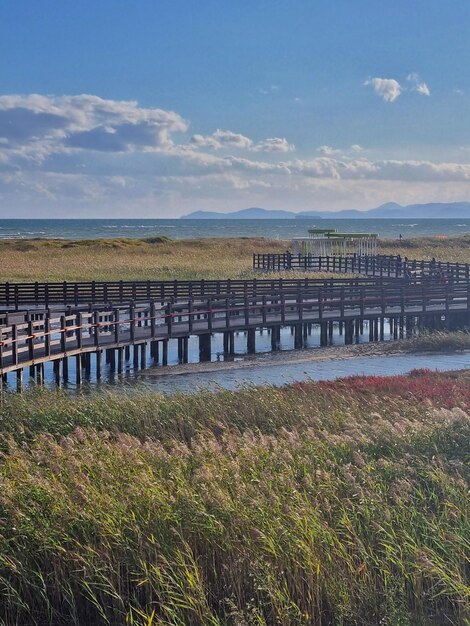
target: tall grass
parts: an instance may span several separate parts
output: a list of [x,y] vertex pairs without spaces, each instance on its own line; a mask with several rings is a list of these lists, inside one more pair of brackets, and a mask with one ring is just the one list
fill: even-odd
[[166,397],[144,391],[125,396],[108,394],[70,399],[62,392],[37,391],[21,396],[3,394],[1,414],[0,509],[0,624],[45,624],[232,625],[414,625],[467,623],[469,526],[468,487],[468,438],[470,434],[470,390],[467,377],[420,372],[407,377],[345,379],[334,383],[303,383],[281,388],[258,388]]
[[172,241],[161,237],[147,239],[112,239],[75,241],[41,240],[0,241],[0,280],[15,282],[40,281],[111,280],[142,280],[207,279],[248,277],[252,275],[252,252],[285,252],[287,242],[272,241],[256,238],[185,240]]
[[399,254],[403,257],[407,257],[411,259],[422,259],[429,260],[434,257],[438,260],[447,262],[466,263],[470,262],[470,235],[463,236],[441,237],[427,237],[405,238],[401,240],[384,239],[379,241],[379,252],[382,254],[391,254],[395,255]]
[[[205,239],[172,241],[164,237],[155,237],[146,239],[111,239],[72,241],[54,240],[0,240],[0,280],[15,282],[41,281],[110,280],[149,280],[247,278],[260,275],[252,272],[252,252],[267,252],[282,253],[290,246],[290,242],[259,238]],[[470,255],[470,236],[445,239],[419,238],[400,241],[382,240],[378,251],[383,254],[400,254],[404,257],[429,259],[434,256],[442,261],[468,262]],[[295,272],[295,276],[312,275]]]

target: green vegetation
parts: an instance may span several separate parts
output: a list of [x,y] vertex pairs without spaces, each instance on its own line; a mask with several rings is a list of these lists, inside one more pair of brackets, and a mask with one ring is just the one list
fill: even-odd
[[433,332],[425,332],[410,340],[406,340],[401,344],[405,351],[414,352],[439,352],[443,353],[464,350],[470,350],[470,333],[462,331],[444,332],[446,331],[435,331]]
[[0,624],[93,625],[106,624],[224,626],[278,625],[346,626],[468,624],[469,484],[470,388],[468,374],[437,374],[421,371],[405,377],[346,379],[332,383],[304,383],[281,388],[258,388],[166,397],[144,391],[123,395],[107,393],[69,398],[65,393],[41,391],[1,396],[0,499]]

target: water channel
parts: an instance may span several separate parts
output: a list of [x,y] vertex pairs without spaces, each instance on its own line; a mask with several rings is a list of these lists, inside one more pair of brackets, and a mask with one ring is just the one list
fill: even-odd
[[[470,352],[462,352],[426,354],[394,354],[345,357],[334,353],[333,358],[318,360],[317,356],[326,350],[319,347],[319,329],[313,326],[312,333],[306,339],[305,349],[294,351],[294,339],[290,328],[283,328],[281,334],[280,351],[271,355],[271,338],[266,330],[256,332],[256,356],[246,354],[246,335],[242,332],[235,334],[236,355],[230,359],[232,363],[228,368],[224,361],[222,333],[214,333],[212,341],[212,363],[208,372],[207,366],[187,365],[183,368],[175,368],[178,364],[177,341],[169,341],[168,366],[153,363],[148,350],[145,370],[134,369],[132,358],[126,362],[124,372],[118,375],[108,364],[103,367],[102,378],[97,382],[93,356],[91,362],[91,371],[81,388],[85,394],[97,389],[112,389],[125,393],[136,388],[148,388],[165,394],[179,392],[191,393],[203,389],[233,389],[245,385],[281,385],[303,380],[329,380],[352,375],[386,375],[402,374],[418,368],[427,368],[443,371],[470,368]],[[199,360],[199,345],[197,337],[190,337],[188,349],[189,364],[197,364]],[[72,393],[76,392],[75,359],[69,359],[69,380],[64,386]],[[45,363],[45,383],[46,387],[55,388],[55,381],[52,363]],[[344,336],[340,335],[339,328],[335,325],[331,346],[340,346],[344,345]],[[14,374],[8,377],[6,389],[16,390]],[[368,343],[367,323],[363,334],[359,338],[359,343]],[[386,327],[385,341],[392,340],[390,329]],[[27,380],[25,371],[24,387],[35,384]]]

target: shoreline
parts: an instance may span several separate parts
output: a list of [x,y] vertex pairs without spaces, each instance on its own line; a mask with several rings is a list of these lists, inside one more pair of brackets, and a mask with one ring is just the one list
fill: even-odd
[[434,355],[464,352],[469,350],[454,350],[447,352],[427,351],[423,350],[413,351],[408,350],[394,342],[388,343],[370,343],[342,346],[332,346],[299,350],[289,350],[276,352],[261,353],[244,357],[234,361],[217,361],[171,365],[166,367],[156,366],[138,372],[137,377],[142,379],[195,374],[208,374],[231,370],[252,369],[264,367],[294,365],[303,363],[340,360],[369,356],[394,356],[406,354],[427,355]]

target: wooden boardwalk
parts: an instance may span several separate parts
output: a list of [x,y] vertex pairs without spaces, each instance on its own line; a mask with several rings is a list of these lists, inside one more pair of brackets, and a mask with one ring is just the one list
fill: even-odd
[[[389,320],[395,338],[411,333],[415,327],[460,327],[468,325],[470,318],[470,282],[456,282],[449,284],[437,284],[433,282],[414,282],[407,284],[398,279],[377,281],[366,279],[342,281],[245,281],[237,294],[230,282],[230,292],[212,294],[208,297],[199,296],[172,298],[163,303],[155,300],[110,308],[95,306],[62,307],[60,312],[37,307],[27,314],[28,320],[0,326],[0,376],[4,379],[10,372],[16,372],[19,387],[26,367],[40,382],[44,375],[44,364],[53,361],[58,370],[60,365],[65,378],[69,358],[76,358],[77,383],[81,383],[82,369],[90,370],[90,354],[96,354],[96,376],[101,376],[101,356],[104,351],[107,363],[120,372],[133,347],[134,366],[145,365],[144,351],[149,343],[153,359],[166,365],[168,360],[168,342],[173,339],[178,341],[178,353],[182,362],[188,360],[188,338],[198,335],[200,360],[211,359],[211,336],[215,333],[223,333],[224,353],[234,354],[234,332],[247,332],[247,352],[256,351],[256,329],[270,328],[272,350],[277,348],[281,327],[290,326],[294,334],[296,347],[302,347],[308,327],[319,325],[321,345],[327,345],[334,324],[340,324],[344,332],[345,343],[353,343],[358,337],[364,321],[369,321],[369,337],[371,341],[384,339],[385,319]],[[219,291],[228,281],[214,281]]]

